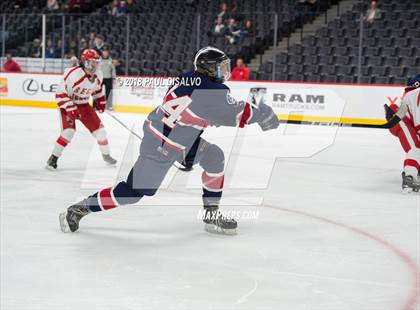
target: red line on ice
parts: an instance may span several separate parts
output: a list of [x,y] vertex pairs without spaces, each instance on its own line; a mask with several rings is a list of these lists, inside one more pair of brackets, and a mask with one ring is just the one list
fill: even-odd
[[358,228],[333,220],[320,216],[311,214],[303,211],[295,210],[279,207],[264,204],[264,206],[273,209],[301,215],[315,219],[350,230],[354,232],[370,239],[380,244],[395,254],[400,260],[404,262],[410,271],[413,278],[412,289],[409,297],[405,303],[401,308],[401,310],[414,310],[420,295],[420,273],[417,265],[413,258],[412,258],[406,253],[395,245],[384,239],[380,237]]

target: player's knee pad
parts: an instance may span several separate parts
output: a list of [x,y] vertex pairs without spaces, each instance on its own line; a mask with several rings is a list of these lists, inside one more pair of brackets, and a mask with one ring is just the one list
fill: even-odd
[[223,172],[224,168],[224,159],[225,161],[223,150],[218,146],[214,144],[207,144],[202,152],[203,152],[199,162],[200,166],[207,172],[212,173],[219,173]]
[[62,130],[62,131],[60,135],[62,137],[69,143],[72,139],[75,133],[75,129],[71,128],[69,128]]
[[107,138],[107,134],[104,127],[99,127],[99,128],[92,133],[92,134],[96,139],[99,144],[106,144],[108,143]]

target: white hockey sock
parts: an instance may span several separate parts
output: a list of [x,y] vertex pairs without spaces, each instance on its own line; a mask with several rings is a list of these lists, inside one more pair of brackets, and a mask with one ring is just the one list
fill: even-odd
[[103,155],[108,155],[110,154],[110,150],[105,129],[102,127],[92,133],[93,135],[96,139],[100,150]]
[[414,177],[415,178],[417,178],[418,173],[420,166],[420,149],[418,148],[412,147],[410,151],[406,153],[406,158],[404,162],[404,171],[406,175],[410,175]]
[[415,166],[408,164],[406,159],[404,167],[404,171],[407,176],[413,176],[415,180],[416,179],[417,179],[418,174],[418,170]]
[[60,157],[61,156],[64,149],[71,141],[74,135],[75,131],[74,129],[64,129],[61,133],[56,142],[53,149],[52,154],[58,157]]

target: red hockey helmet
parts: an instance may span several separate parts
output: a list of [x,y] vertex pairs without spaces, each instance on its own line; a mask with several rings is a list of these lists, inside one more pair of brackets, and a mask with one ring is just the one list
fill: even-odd
[[87,70],[93,74],[96,70],[98,66],[98,64],[101,58],[97,51],[93,49],[85,49],[82,53],[80,57],[80,61],[83,68]]

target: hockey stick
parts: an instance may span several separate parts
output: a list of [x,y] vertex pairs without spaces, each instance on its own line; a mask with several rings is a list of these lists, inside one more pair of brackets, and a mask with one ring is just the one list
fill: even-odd
[[289,124],[296,124],[317,125],[335,126],[344,127],[355,127],[372,128],[385,129],[389,129],[395,126],[401,119],[396,115],[394,115],[390,120],[383,124],[365,124],[351,123],[329,122],[322,122],[299,120],[280,120],[280,123]]
[[[126,129],[132,134],[135,136],[141,141],[144,139],[141,137],[136,133],[130,129],[127,125],[114,115],[111,112],[107,111],[106,112],[106,113],[119,123],[122,126]],[[178,169],[180,169],[176,164],[175,166],[175,162],[171,164]]]
[[[280,123],[287,124],[294,124],[317,125],[329,126],[348,127],[357,127],[370,128],[389,129],[395,126],[402,119],[394,114],[388,121],[382,124],[370,124],[348,123],[335,122],[319,121],[309,121],[304,119],[303,116],[301,120],[279,119]],[[258,105],[257,101],[261,100],[265,101],[264,98],[267,92],[267,87],[252,87],[250,90],[250,96],[247,101],[252,107],[258,109]]]
[[129,132],[135,136],[141,141],[144,139],[138,135],[138,134],[133,131],[118,118],[110,112],[108,111],[106,111],[106,113],[119,123],[119,124],[129,131]]

